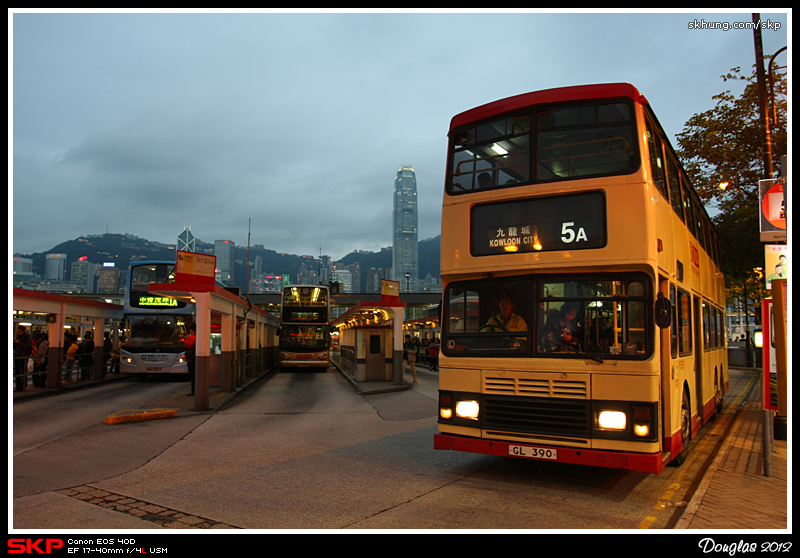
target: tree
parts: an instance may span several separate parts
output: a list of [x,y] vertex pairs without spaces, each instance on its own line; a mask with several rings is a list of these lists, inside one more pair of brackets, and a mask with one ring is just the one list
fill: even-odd
[[[726,285],[729,301],[749,315],[754,315],[750,309],[758,306],[765,291],[763,281],[757,280],[764,261],[764,249],[759,235],[760,211],[758,184],[763,175],[761,122],[756,73],[748,77],[743,76],[739,68],[735,68],[721,78],[725,81],[745,81],[746,85],[741,95],[737,97],[728,90],[713,97],[717,104],[714,108],[691,117],[677,137],[679,147],[678,154],[698,193],[705,204],[714,207],[712,220],[720,240],[720,250],[726,277]],[[787,153],[787,75],[773,73],[775,101],[774,118],[770,118],[773,169],[778,169],[780,157]]]
[[[750,77],[743,76],[739,68],[735,68],[721,78],[725,81],[744,81],[746,85],[741,95],[737,97],[728,90],[713,97],[717,104],[714,108],[691,117],[677,137],[679,147],[678,154],[700,197],[706,205],[715,206],[716,212],[712,219],[720,239],[723,263],[728,279],[740,282],[752,273],[753,269],[763,265],[763,248],[759,236],[759,179],[763,177],[760,115],[755,70]],[[778,169],[780,157],[787,151],[787,84],[786,75],[772,72],[775,85],[775,121],[770,123],[772,143],[773,168]]]
[[[744,92],[737,98],[729,90],[712,97],[717,103],[714,109],[692,116],[677,137],[679,148],[678,153],[703,202],[715,204],[723,212],[735,210],[743,203],[758,202],[758,180],[763,177],[761,150],[761,129],[757,87],[755,72],[749,77],[743,77],[739,68],[735,68],[721,78],[725,81],[746,81]],[[770,123],[772,143],[773,168],[777,169],[780,157],[787,151],[786,75],[773,73],[775,84],[775,107],[776,121]],[[721,183],[729,183],[725,189],[719,187]]]

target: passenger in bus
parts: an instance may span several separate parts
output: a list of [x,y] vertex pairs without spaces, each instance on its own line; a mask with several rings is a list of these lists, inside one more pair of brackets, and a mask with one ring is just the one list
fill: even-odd
[[515,306],[512,300],[508,297],[503,296],[500,300],[498,305],[500,312],[490,317],[485,326],[480,329],[484,331],[526,332],[528,328],[526,322],[519,314],[515,312]]
[[571,303],[566,303],[558,310],[551,311],[548,316],[547,322],[540,331],[539,338],[539,347],[541,351],[549,353],[555,352],[580,350],[581,349],[577,333],[581,325],[577,322],[578,308],[577,304]]
[[493,186],[493,181],[491,175],[487,172],[483,172],[478,177],[478,188],[489,188]]

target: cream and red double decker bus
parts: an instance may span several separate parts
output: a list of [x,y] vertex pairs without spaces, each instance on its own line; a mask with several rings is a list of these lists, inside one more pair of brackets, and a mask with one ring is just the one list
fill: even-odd
[[451,122],[442,221],[441,273],[443,287],[438,433],[435,448],[627,469],[658,473],[667,462],[683,463],[693,434],[720,410],[728,382],[724,327],[725,292],[717,239],[710,220],[645,97],[629,84],[603,84],[560,88],[524,94],[483,105],[455,116]]
[[295,285],[284,287],[282,292],[279,343],[280,365],[282,369],[300,369],[307,368],[324,371],[329,367],[331,338],[329,329],[330,319],[330,290],[328,286]]

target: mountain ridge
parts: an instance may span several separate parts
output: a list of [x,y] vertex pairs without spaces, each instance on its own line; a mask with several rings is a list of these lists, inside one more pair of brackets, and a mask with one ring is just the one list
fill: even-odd
[[[113,263],[117,269],[127,269],[132,261],[163,260],[175,261],[176,255],[176,245],[152,241],[129,234],[107,233],[80,237],[59,243],[50,250],[31,254],[17,253],[13,255],[32,259],[34,273],[44,277],[45,255],[53,253],[62,253],[67,255],[67,277],[72,263],[82,258],[96,264]],[[295,282],[300,264],[319,263],[319,257],[281,253],[258,244],[250,247],[250,262],[258,256],[262,257],[262,270],[267,273],[288,274]],[[335,263],[350,265],[356,262],[361,264],[361,285],[365,285],[367,273],[371,268],[386,269],[392,266],[392,248],[383,248],[380,252],[354,251],[347,254]],[[439,277],[440,253],[440,236],[419,241],[419,267],[421,280],[428,274],[434,277]],[[247,274],[247,246],[237,246],[235,256],[234,281],[237,286],[246,287],[244,279]],[[214,244],[196,239],[196,252],[213,254]]]

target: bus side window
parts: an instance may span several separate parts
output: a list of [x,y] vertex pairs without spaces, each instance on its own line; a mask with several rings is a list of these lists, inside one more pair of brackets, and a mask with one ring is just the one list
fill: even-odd
[[665,177],[665,169],[663,152],[661,138],[653,132],[651,125],[648,120],[647,125],[648,148],[650,155],[650,165],[653,182],[665,199],[669,200]]
[[674,161],[670,159],[668,167],[668,176],[671,204],[675,212],[683,223],[685,221],[684,210],[681,193],[680,176],[677,171],[677,167]]

